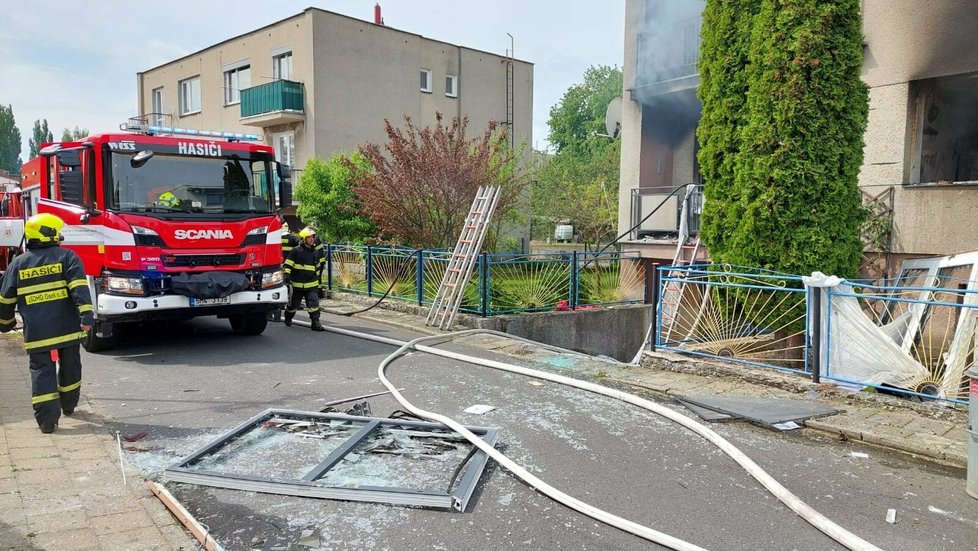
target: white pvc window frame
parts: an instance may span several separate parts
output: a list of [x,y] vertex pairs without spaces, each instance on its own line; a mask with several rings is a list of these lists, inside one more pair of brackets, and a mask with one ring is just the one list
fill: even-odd
[[458,76],[453,74],[446,74],[445,82],[446,86],[445,94],[447,97],[456,98],[458,97]]
[[201,89],[200,74],[186,79],[179,81],[179,108],[181,116],[191,115],[201,112]]
[[432,70],[428,69],[421,69],[419,75],[420,91],[426,93],[432,93],[432,82],[433,74]]

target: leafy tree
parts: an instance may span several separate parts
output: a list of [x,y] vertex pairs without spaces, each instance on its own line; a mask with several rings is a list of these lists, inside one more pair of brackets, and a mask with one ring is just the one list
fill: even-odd
[[568,151],[572,153],[585,154],[593,149],[605,150],[611,142],[608,138],[596,135],[606,133],[605,122],[606,109],[613,98],[621,96],[623,89],[623,76],[620,68],[608,66],[591,66],[585,71],[582,83],[570,87],[558,103],[550,109],[548,140],[558,154]]
[[76,126],[73,130],[69,128],[65,128],[62,134],[61,141],[64,142],[78,141],[89,136],[89,130]]
[[53,136],[48,127],[48,123],[46,119],[42,120],[35,120],[33,130],[32,138],[29,139],[29,144],[30,152],[29,157],[32,159],[36,157],[40,151],[42,143],[50,142],[54,141]]
[[371,167],[364,157],[357,152],[350,157],[337,155],[326,161],[315,157],[308,161],[297,183],[295,194],[299,203],[297,214],[302,220],[313,222],[324,241],[331,242],[363,242],[376,234],[376,225],[368,218],[361,214],[362,203],[352,190],[355,175],[369,173]]
[[[570,87],[557,105],[551,108],[549,122],[549,139],[556,152],[538,174],[533,187],[533,212],[537,237],[551,235],[557,220],[570,220],[578,230],[579,235],[600,238],[613,231],[617,223],[617,201],[620,160],[620,142],[606,135],[605,115],[609,102],[622,94],[623,78],[620,68],[605,66],[591,66],[584,74],[583,82]],[[585,198],[589,199],[588,204],[579,204]]]
[[[755,266],[793,273],[807,273],[816,270],[848,277],[857,274],[862,247],[858,234],[862,215],[857,180],[863,154],[862,138],[868,114],[868,90],[861,80],[862,40],[858,0],[759,0],[760,8],[753,22],[747,59],[716,46],[717,41],[705,40],[701,68],[723,60],[736,66],[737,78],[747,74],[746,119],[730,118],[719,122],[741,129],[726,147],[733,151],[733,179],[731,183],[729,165],[717,163],[710,170],[717,181],[712,187],[735,208],[721,216],[719,209],[706,212],[711,257],[718,262]],[[708,10],[737,9],[738,2],[708,1]],[[706,124],[714,124],[715,101],[703,104]],[[700,132],[707,146],[714,136],[709,129]]]
[[19,175],[21,170],[22,162],[20,156],[22,144],[20,132],[16,125],[11,104],[5,107],[0,104],[0,170],[4,170],[11,175]]
[[497,126],[493,120],[480,137],[470,139],[465,136],[469,118],[453,118],[449,124],[443,124],[443,116],[438,112],[435,126],[419,128],[406,116],[404,129],[396,128],[385,118],[385,128],[388,140],[383,147],[372,142],[360,146],[360,152],[373,168],[372,172],[356,173],[354,177],[356,194],[362,202],[366,214],[376,222],[380,234],[412,246],[428,248],[447,248],[455,243],[479,186],[500,185],[502,189],[495,213],[497,218],[504,218],[514,207],[529,178],[520,165],[520,156],[508,146],[506,132],[496,132]]

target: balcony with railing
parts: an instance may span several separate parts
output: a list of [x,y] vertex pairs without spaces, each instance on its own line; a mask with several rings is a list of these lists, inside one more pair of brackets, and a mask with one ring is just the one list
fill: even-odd
[[286,80],[276,80],[271,82],[242,90],[240,94],[240,115],[242,124],[251,126],[266,127],[304,121],[304,88],[302,83]]
[[630,92],[641,101],[645,98],[683,90],[693,90],[699,85],[699,77],[696,66],[699,54],[700,44],[701,16],[696,16],[667,25],[663,25],[638,33],[636,37],[636,52],[635,85]]
[[685,190],[676,191],[673,187],[649,188],[631,188],[630,214],[631,240],[649,238],[674,239],[678,236],[685,206],[687,227],[686,232],[690,235],[699,234],[703,200],[703,185],[694,185],[687,201],[684,205]]

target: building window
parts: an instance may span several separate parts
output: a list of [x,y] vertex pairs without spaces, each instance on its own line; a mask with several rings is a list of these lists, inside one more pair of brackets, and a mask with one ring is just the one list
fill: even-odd
[[250,79],[250,65],[243,65],[224,71],[224,104],[228,105],[240,103],[240,91],[251,86]]
[[422,69],[420,72],[420,90],[423,92],[432,93],[432,70]]
[[180,93],[179,100],[179,107],[181,116],[200,112],[201,108],[201,100],[200,77],[196,76],[186,80],[180,81],[179,86]]
[[157,126],[163,126],[163,87],[152,89],[151,100],[151,117],[150,124]]
[[910,170],[909,184],[926,183],[949,184],[955,182],[978,182],[978,104],[974,101],[978,94],[978,72],[916,81],[910,83],[912,123]]
[[273,146],[275,150],[275,159],[279,162],[290,167],[294,166],[295,158],[294,132],[278,133],[273,135]]
[[273,56],[273,78],[277,80],[293,80],[292,59],[292,52],[290,51]]
[[446,96],[453,97],[457,97],[458,93],[458,77],[455,75],[446,75],[445,84],[445,92]]

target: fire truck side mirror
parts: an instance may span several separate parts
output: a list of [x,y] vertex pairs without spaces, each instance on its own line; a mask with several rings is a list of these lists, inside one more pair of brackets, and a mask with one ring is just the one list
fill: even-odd
[[292,206],[292,192],[291,171],[289,166],[281,163],[276,163],[277,174],[279,181],[279,208],[286,208]]
[[72,149],[61,150],[57,154],[59,164],[64,167],[81,167],[81,159],[80,150],[76,148],[70,148]]
[[43,157],[49,157],[54,155],[63,148],[60,144],[51,144],[41,149],[38,154]]
[[154,156],[154,152],[150,150],[141,150],[134,155],[130,160],[130,164],[132,168],[138,168],[142,166],[150,159]]
[[61,172],[59,178],[61,199],[66,202],[78,205],[82,205],[83,191],[83,183],[82,172],[79,170],[74,170],[70,171],[65,171]]

